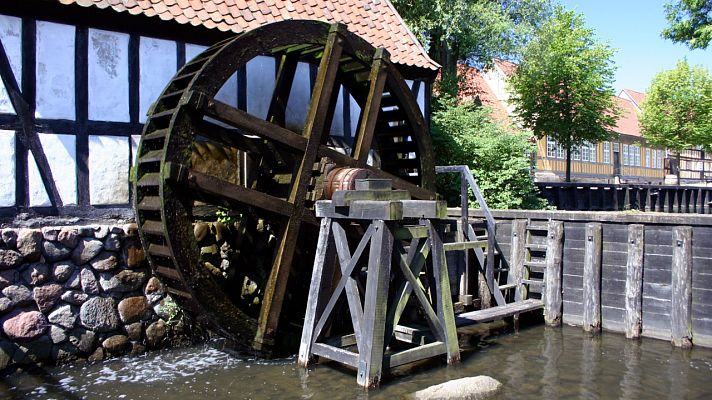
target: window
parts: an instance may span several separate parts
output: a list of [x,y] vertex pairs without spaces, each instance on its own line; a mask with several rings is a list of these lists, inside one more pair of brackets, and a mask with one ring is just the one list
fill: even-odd
[[629,145],[625,144],[623,146],[623,165],[630,165]]
[[571,159],[574,160],[579,161],[581,158],[581,146],[572,146],[571,152],[572,151]]
[[663,162],[665,155],[664,151],[662,150],[657,150],[658,156],[657,164],[657,168],[663,168]]
[[651,167],[651,149],[647,148],[645,150],[645,166],[649,168]]
[[603,163],[608,164],[611,162],[610,147],[610,142],[604,142],[603,145]]
[[590,161],[590,149],[587,144],[584,144],[580,146],[581,160],[586,162]]
[[634,159],[634,165],[640,167],[641,165],[641,147],[639,146],[632,146],[632,148],[634,151],[635,158]]
[[566,151],[561,144],[557,144],[557,158],[564,159],[566,158]]
[[556,158],[557,154],[557,143],[552,139],[547,137],[547,158]]
[[592,143],[589,143],[590,157],[590,161],[595,163],[595,162],[599,161],[597,159],[597,145]]

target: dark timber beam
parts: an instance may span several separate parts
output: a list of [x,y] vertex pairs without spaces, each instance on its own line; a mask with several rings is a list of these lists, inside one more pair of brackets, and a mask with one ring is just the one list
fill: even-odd
[[61,207],[63,204],[61,198],[54,181],[51,170],[41,144],[38,133],[36,131],[34,121],[30,106],[23,96],[19,88],[18,84],[11,67],[4,45],[0,39],[0,76],[9,95],[11,103],[22,123],[22,134],[17,135],[23,145],[31,151],[40,172],[41,179],[48,194],[51,203],[53,207]]
[[358,167],[365,167],[369,152],[371,148],[377,119],[381,109],[380,105],[387,75],[385,64],[389,59],[389,53],[382,48],[376,50],[373,63],[369,77],[370,85],[366,102],[362,110],[353,156],[358,162]]

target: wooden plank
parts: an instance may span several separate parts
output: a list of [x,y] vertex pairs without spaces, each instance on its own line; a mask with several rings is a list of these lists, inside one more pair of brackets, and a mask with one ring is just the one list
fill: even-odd
[[583,296],[583,327],[586,332],[598,332],[601,328],[601,300],[600,296],[601,274],[601,223],[588,223],[586,231],[586,245],[584,263],[583,286],[584,291]]
[[289,97],[293,83],[299,59],[299,53],[290,53],[282,55],[276,78],[275,85],[267,114],[266,120],[283,127],[286,125],[286,110]]
[[332,202],[335,207],[348,207],[352,201],[370,200],[373,201],[387,201],[410,200],[411,198],[409,192],[402,190],[337,190],[332,194],[331,199]]
[[562,276],[563,242],[564,224],[560,221],[550,221],[548,225],[546,267],[544,278],[545,283],[543,296],[545,306],[544,310],[545,322],[549,325],[558,325],[561,323],[563,298],[562,293]]
[[436,304],[438,317],[442,328],[447,355],[447,361],[448,365],[459,363],[460,359],[459,347],[453,309],[449,275],[448,271],[446,258],[440,233],[430,220],[425,220],[424,223],[428,228],[430,235],[432,258],[432,273],[435,279],[435,285],[436,295],[430,295],[438,299]]
[[334,219],[349,219],[372,220],[385,220],[390,221],[403,219],[403,206],[401,201],[378,201],[360,200],[351,202],[350,207],[335,207],[332,201],[326,200],[316,201],[315,210],[317,217],[326,217]]
[[381,110],[381,100],[387,76],[387,70],[385,64],[389,62],[389,54],[384,48],[378,48],[375,52],[369,76],[369,89],[365,104],[362,110],[357,132],[353,156],[357,160],[359,168],[365,166],[367,162],[369,152],[372,146],[372,142],[375,128],[379,113]]
[[514,301],[522,301],[526,296],[522,282],[524,278],[524,268],[526,248],[526,231],[527,221],[519,219],[512,222],[512,226],[509,269],[510,269],[507,282],[514,285],[515,290]]
[[418,200],[401,200],[403,212],[403,218],[416,218],[421,219],[425,218],[432,219],[443,219],[447,217],[447,203],[444,201]]
[[691,310],[692,292],[691,288],[692,274],[692,231],[691,227],[673,227],[673,244],[674,248],[673,253],[672,276],[671,332],[673,345],[686,348],[692,346],[691,315]]
[[325,218],[321,220],[319,234],[317,242],[316,253],[308,297],[298,356],[298,364],[303,367],[307,367],[311,359],[313,345],[316,338],[314,335],[316,322],[322,316],[318,314],[322,308],[319,302],[323,300],[322,292],[326,291],[330,281],[329,272],[333,273],[333,265],[327,265],[328,261],[327,254],[333,250],[333,241],[331,238],[331,219]]
[[393,354],[386,355],[384,359],[384,367],[391,368],[424,359],[433,357],[447,353],[445,343],[439,342],[434,342],[420,346]]
[[358,354],[347,350],[331,346],[321,343],[314,343],[312,350],[313,354],[322,357],[356,368],[358,367],[359,363],[358,358]]
[[373,221],[374,232],[370,248],[368,267],[368,277],[366,287],[364,310],[363,330],[362,335],[364,345],[359,354],[357,382],[361,387],[370,388],[377,386],[380,382],[383,364],[383,356],[386,344],[384,340],[386,317],[386,304],[387,304],[393,246],[393,237],[389,227],[381,220]]
[[486,248],[487,244],[487,240],[478,240],[474,241],[457,242],[449,243],[444,243],[444,249],[446,252],[453,251],[460,251],[472,249],[477,248]]
[[635,339],[640,337],[642,329],[642,294],[644,251],[644,225],[637,224],[629,225],[628,250],[628,259],[626,268],[625,305],[625,329],[626,337],[630,339]]
[[484,323],[502,319],[518,314],[544,308],[544,304],[541,300],[535,299],[528,299],[520,302],[511,303],[503,306],[497,306],[482,310],[478,310],[460,314],[456,316],[456,323],[458,327],[470,325],[478,323]]

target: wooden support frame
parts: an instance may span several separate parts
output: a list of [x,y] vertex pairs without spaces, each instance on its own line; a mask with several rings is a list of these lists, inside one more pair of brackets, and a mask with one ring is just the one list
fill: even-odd
[[562,273],[563,247],[564,225],[562,221],[548,221],[548,227],[547,242],[546,265],[544,276],[544,316],[546,325],[556,326],[561,324],[563,299],[562,294]]
[[673,249],[672,272],[671,324],[671,334],[672,344],[677,347],[687,348],[692,347],[693,340],[693,336],[691,328],[692,322],[692,228],[688,226],[679,226],[673,228],[672,243]]
[[589,223],[586,225],[585,238],[584,269],[583,274],[583,329],[587,332],[599,332],[601,329],[601,288],[602,248],[601,223]]
[[628,226],[628,252],[626,268],[625,312],[625,333],[627,338],[632,339],[636,339],[640,337],[642,329],[642,296],[643,280],[644,258],[644,225],[638,224],[633,224]]

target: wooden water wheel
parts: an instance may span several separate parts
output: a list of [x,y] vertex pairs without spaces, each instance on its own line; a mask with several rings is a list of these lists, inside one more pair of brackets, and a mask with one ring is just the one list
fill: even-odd
[[[435,177],[430,139],[416,100],[385,50],[375,48],[340,24],[330,25],[315,21],[287,21],[271,24],[215,44],[180,69],[151,108],[139,145],[135,184],[135,206],[141,239],[151,266],[180,306],[198,318],[205,319],[229,338],[257,349],[268,350],[273,346],[278,325],[298,325],[304,313],[306,289],[298,286],[308,282],[316,239],[316,220],[312,210],[314,202],[323,197],[327,171],[341,167],[364,168],[371,176],[392,179],[396,188],[409,190],[414,199],[432,199]],[[196,222],[207,218],[212,205],[231,212],[243,240],[238,243],[240,277],[262,264],[264,279],[257,311],[250,311],[237,299],[242,281],[222,279],[205,267],[194,229]],[[275,57],[279,66],[266,119],[262,119],[217,100],[216,95],[227,80],[251,60],[263,55]],[[318,68],[304,125],[301,129],[285,128],[285,113],[298,63],[308,63]],[[340,86],[345,87],[362,109],[352,146],[338,146],[329,132]],[[225,159],[237,155],[241,172],[218,166]],[[291,293],[304,292],[303,298]]]

